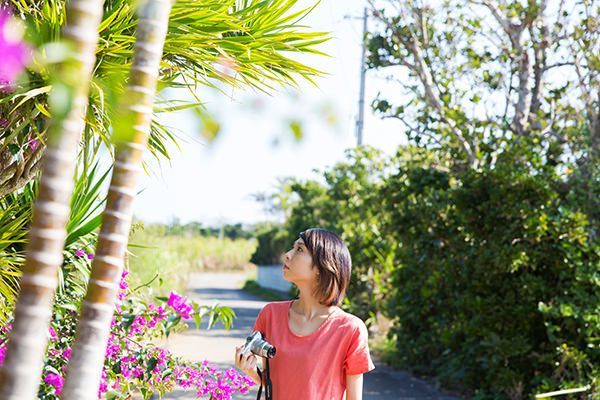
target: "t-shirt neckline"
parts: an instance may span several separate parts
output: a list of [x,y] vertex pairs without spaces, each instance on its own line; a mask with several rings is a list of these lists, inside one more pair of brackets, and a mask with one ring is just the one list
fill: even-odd
[[333,315],[337,313],[340,307],[337,307],[329,314],[324,322],[313,332],[307,335],[298,335],[291,330],[290,323],[290,313],[294,300],[290,300],[287,308],[286,317],[286,324],[288,332],[293,336],[301,339],[310,337],[316,334],[323,329],[325,325],[329,323],[332,319]]

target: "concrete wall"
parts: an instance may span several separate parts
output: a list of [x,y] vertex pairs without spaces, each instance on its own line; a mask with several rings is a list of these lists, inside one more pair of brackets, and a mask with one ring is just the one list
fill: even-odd
[[288,292],[292,284],[282,278],[282,265],[259,265],[257,273],[257,282],[261,287],[277,290],[283,292]]

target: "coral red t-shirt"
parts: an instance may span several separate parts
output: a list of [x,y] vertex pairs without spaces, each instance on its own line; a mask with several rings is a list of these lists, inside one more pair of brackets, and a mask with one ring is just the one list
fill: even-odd
[[293,301],[268,303],[260,312],[254,325],[254,330],[260,331],[268,342],[276,347],[276,356],[269,360],[270,373],[273,391],[273,400],[343,400],[346,387],[346,376],[367,373],[375,368],[369,353],[367,328],[361,319],[338,308],[330,314],[325,322],[314,332],[305,336],[298,336],[289,329],[289,311]]

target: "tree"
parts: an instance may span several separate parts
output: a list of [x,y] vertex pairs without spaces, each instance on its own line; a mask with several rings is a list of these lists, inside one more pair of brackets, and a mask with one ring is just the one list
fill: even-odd
[[123,269],[133,211],[132,205],[136,192],[137,178],[142,169],[142,157],[147,145],[151,125],[152,109],[172,0],[149,0],[141,3],[137,28],[134,56],[129,81],[115,125],[115,138],[116,158],[101,230],[98,241],[87,293],[81,312],[64,390],[63,399],[96,399],[116,300]]
[[65,227],[69,216],[69,207],[73,186],[73,177],[88,95],[88,84],[94,66],[99,24],[102,16],[102,2],[98,0],[73,0],[68,9],[67,24],[63,30],[64,41],[69,55],[60,65],[54,84],[54,91],[51,100],[55,117],[50,127],[43,163],[43,176],[33,214],[33,219],[30,229],[24,272],[20,282],[21,289],[15,311],[15,319],[7,350],[7,357],[0,371],[0,399],[35,399],[42,372],[42,363],[47,342],[47,333],[57,282],[57,272],[63,261],[62,253],[66,235]]
[[500,156],[523,146],[549,160],[562,156],[577,160],[588,168],[597,160],[600,146],[599,93],[599,74],[598,7],[590,0],[580,0],[569,6],[565,2],[523,1],[452,0],[436,3],[413,0],[404,2],[369,0],[375,25],[367,37],[369,50],[369,68],[392,72],[388,79],[400,85],[404,99],[390,99],[391,93],[381,94],[372,105],[386,118],[397,118],[404,126],[409,139],[418,145],[428,147],[455,159],[449,163],[456,167],[477,168],[494,165]]

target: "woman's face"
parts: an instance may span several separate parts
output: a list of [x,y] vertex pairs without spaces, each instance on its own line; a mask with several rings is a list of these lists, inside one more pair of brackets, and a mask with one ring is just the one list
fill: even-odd
[[316,282],[318,272],[318,268],[314,267],[313,268],[312,257],[301,238],[296,240],[293,246],[284,256],[283,277],[287,280],[296,284],[304,282],[312,283]]

